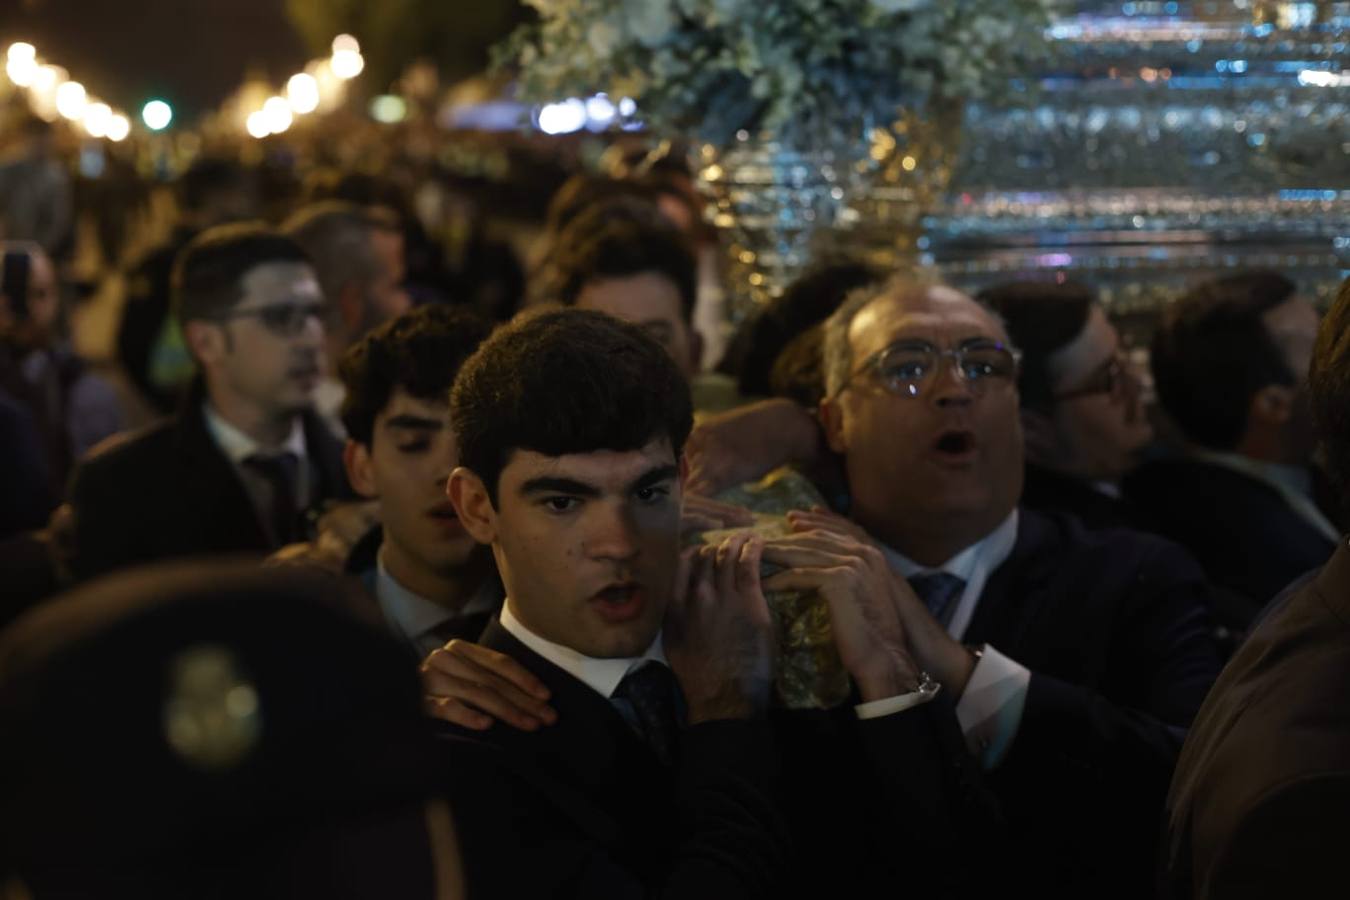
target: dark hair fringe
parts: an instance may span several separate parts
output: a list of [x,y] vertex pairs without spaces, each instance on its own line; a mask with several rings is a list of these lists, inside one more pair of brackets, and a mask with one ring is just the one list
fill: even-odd
[[607,450],[632,451],[667,437],[677,458],[692,427],[692,407],[688,385],[666,351],[640,328],[594,311],[553,310],[525,316],[498,331],[465,363],[451,393],[451,416],[460,447],[461,464],[475,472],[484,482],[494,503],[501,474],[514,450],[523,449],[551,456]]

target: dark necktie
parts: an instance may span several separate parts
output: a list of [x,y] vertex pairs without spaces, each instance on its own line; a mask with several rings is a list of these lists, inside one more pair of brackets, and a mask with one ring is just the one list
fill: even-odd
[[648,661],[626,674],[614,692],[614,697],[626,701],[632,709],[633,719],[630,723],[638,734],[649,746],[663,765],[670,766],[673,760],[678,728],[677,697],[678,686],[669,666],[653,661]]
[[293,453],[284,452],[272,455],[255,454],[245,458],[244,464],[264,478],[270,486],[270,508],[265,511],[277,546],[284,546],[299,539],[300,533],[296,494],[296,490],[299,474],[299,460]]
[[958,602],[966,583],[963,579],[945,572],[939,571],[917,575],[909,579],[909,583],[919,598],[945,630],[948,627],[957,609]]

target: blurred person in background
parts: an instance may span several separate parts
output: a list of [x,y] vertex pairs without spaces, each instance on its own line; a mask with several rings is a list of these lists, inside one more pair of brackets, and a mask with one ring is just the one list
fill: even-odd
[[1119,480],[1139,462],[1138,454],[1152,439],[1153,431],[1142,402],[1142,377],[1123,350],[1119,335],[1088,287],[1077,284],[1013,282],[981,290],[976,299],[993,309],[1002,319],[1015,346],[1023,353],[1017,378],[1026,454],[1026,479],[1021,504],[1034,510],[1070,512],[1091,528],[1129,526],[1131,517],[1120,498]]
[[72,237],[73,217],[73,197],[70,177],[65,166],[56,154],[55,133],[52,125],[35,116],[26,116],[14,130],[15,138],[0,164],[0,239],[34,241],[52,258],[62,258]]
[[[1350,834],[1344,813],[1350,798],[1350,652],[1346,622],[1350,620],[1350,549],[1342,539],[1325,565],[1283,593],[1225,669],[1196,717],[1188,736],[1170,789],[1162,895],[1170,900],[1319,896],[1344,879],[1344,849]],[[1346,281],[1317,332],[1305,391],[1322,453],[1335,489],[1350,502],[1350,281]],[[1230,553],[1235,557],[1244,551],[1238,544]]]
[[396,642],[344,604],[343,588],[332,576],[230,565],[191,563],[152,567],[100,581],[51,601],[20,620],[0,642],[0,790],[7,814],[0,821],[0,897],[34,900],[113,898],[265,898],[322,897],[359,900],[459,900],[465,892],[451,813],[441,795],[437,745],[421,709],[418,678]]
[[638,325],[666,349],[687,381],[695,378],[702,353],[702,338],[691,325],[696,293],[696,260],[684,235],[651,204],[631,196],[594,204],[576,217],[557,237],[552,256],[552,280],[546,296],[564,305],[599,311]]
[[465,532],[446,495],[447,479],[458,462],[457,440],[449,422],[449,390],[462,363],[488,335],[491,325],[469,309],[432,303],[415,309],[376,329],[346,351],[338,367],[346,393],[342,413],[348,436],[343,461],[355,492],[374,501],[379,522],[351,546],[338,535],[322,534],[306,548],[285,548],[273,561],[307,563],[357,576],[392,632],[403,640],[418,661],[454,638],[477,639],[502,598],[491,557]]
[[200,373],[177,415],[85,458],[73,476],[70,497],[74,518],[74,573],[85,578],[135,563],[173,557],[231,553],[265,554],[311,536],[317,515],[331,500],[351,498],[341,461],[341,445],[313,411],[313,396],[327,365],[324,321],[328,312],[316,274],[300,246],[288,237],[257,223],[239,223],[206,230],[183,250],[174,276],[175,314]]
[[[412,301],[405,289],[401,236],[391,221],[349,202],[326,201],[304,207],[287,219],[282,230],[299,244],[314,267],[329,311],[326,351],[332,371],[347,348],[373,328],[408,311]],[[340,433],[339,411],[343,394],[341,383],[331,377],[324,380],[315,396],[318,410],[335,432]]]
[[50,257],[35,242],[0,243],[0,389],[26,406],[32,421],[44,436],[46,461],[55,496],[60,496],[72,465],[92,446],[122,429],[125,420],[112,384],[92,371],[74,352],[64,334],[64,320],[56,270]]
[[1151,365],[1160,404],[1189,442],[1184,456],[1152,461],[1133,471],[1124,482],[1125,495],[1151,529],[1186,546],[1202,565],[1212,581],[1248,599],[1247,621],[1293,580],[1325,562],[1341,539],[1340,527],[1313,501],[1315,439],[1305,383],[1320,320],[1316,311],[1287,278],[1270,272],[1232,274],[1197,287],[1168,308],[1152,343]]
[[256,200],[253,182],[247,170],[232,160],[208,156],[197,159],[174,184],[180,216],[169,237],[130,265],[126,273],[127,292],[117,336],[117,357],[131,381],[158,412],[164,415],[174,410],[191,378],[192,364],[182,338],[169,314],[171,303],[171,276],[176,258],[189,241],[204,229],[220,224],[248,219],[256,215]]

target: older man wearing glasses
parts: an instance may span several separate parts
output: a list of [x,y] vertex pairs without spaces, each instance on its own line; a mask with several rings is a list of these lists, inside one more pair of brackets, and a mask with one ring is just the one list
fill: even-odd
[[193,390],[176,417],[95,453],[80,465],[73,478],[70,500],[75,520],[75,555],[71,564],[77,575],[87,577],[130,564],[172,557],[244,552],[263,554],[306,536],[308,513],[331,499],[351,496],[341,463],[341,446],[311,411],[314,391],[324,371],[325,301],[310,262],[295,241],[260,225],[242,224],[213,227],[190,242],[178,260],[174,281],[175,309],[199,371]]
[[1185,730],[1217,673],[1219,659],[1208,628],[1209,588],[1197,566],[1180,549],[1158,539],[1123,531],[1090,532],[1071,516],[1018,510],[1023,483],[1023,448],[1017,386],[1018,356],[998,318],[969,297],[942,286],[896,281],[851,298],[827,323],[824,354],[828,397],[819,410],[828,445],[844,459],[852,500],[849,522],[826,513],[794,515],[796,529],[878,543],[912,591],[896,592],[914,657],[950,691],[968,746],[986,768],[1016,837],[1010,882],[1036,887],[1039,896],[1149,896],[1162,802]]

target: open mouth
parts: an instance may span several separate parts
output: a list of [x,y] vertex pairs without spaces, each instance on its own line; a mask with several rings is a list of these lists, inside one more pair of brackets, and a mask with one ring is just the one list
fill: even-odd
[[934,455],[942,462],[957,463],[968,462],[974,455],[977,445],[974,433],[967,430],[951,430],[942,433],[934,443],[933,448]]
[[593,595],[592,601],[597,611],[602,618],[612,623],[629,621],[639,615],[643,607],[643,593],[640,586],[635,581],[611,584]]

